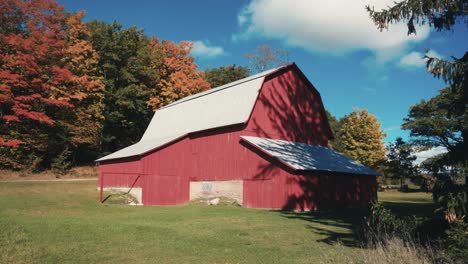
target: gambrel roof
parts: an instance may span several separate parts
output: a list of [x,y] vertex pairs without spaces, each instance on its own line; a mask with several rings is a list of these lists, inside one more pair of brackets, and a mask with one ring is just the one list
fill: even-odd
[[99,159],[96,161],[101,161],[138,156],[165,145],[190,133],[221,127],[245,123],[247,122],[256,102],[260,90],[264,82],[265,77],[285,68],[295,65],[291,64],[263,72],[234,82],[187,97],[172,103],[156,111],[141,140],[137,143]]

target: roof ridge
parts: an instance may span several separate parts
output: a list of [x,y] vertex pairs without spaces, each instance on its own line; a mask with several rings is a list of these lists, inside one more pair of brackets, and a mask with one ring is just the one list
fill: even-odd
[[159,109],[160,110],[168,108],[179,104],[212,94],[221,91],[234,87],[247,82],[253,81],[255,80],[266,76],[285,68],[289,67],[295,63],[290,63],[292,64],[289,64],[274,68],[240,79],[208,90],[200,92],[178,100]]

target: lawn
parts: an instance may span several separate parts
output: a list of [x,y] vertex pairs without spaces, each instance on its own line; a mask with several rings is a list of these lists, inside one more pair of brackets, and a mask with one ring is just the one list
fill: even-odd
[[[99,204],[95,181],[83,182],[0,182],[0,263],[193,263],[313,263],[325,258],[329,259],[338,254],[354,254],[357,244],[352,235],[352,227],[359,223],[363,210],[349,208],[336,210],[301,213],[248,209],[231,206],[211,206],[190,204],[181,206],[159,207],[134,207],[116,204]],[[393,210],[405,214],[412,212],[423,215],[435,209],[428,194],[420,193],[382,193],[379,198]]]

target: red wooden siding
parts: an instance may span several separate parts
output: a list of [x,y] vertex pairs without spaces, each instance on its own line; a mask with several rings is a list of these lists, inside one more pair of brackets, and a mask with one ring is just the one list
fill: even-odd
[[264,83],[246,130],[259,137],[262,137],[307,143],[316,145],[327,146],[328,142],[328,126],[321,99],[317,91],[307,85],[297,72],[291,69],[275,77],[269,79]]
[[189,183],[188,164],[190,164],[190,159],[191,153],[190,148],[189,139],[185,138],[161,149],[155,152],[145,155],[141,160],[145,177],[143,188],[143,204],[154,205],[171,205],[189,202]]
[[142,170],[140,160],[134,158],[132,159],[123,159],[114,161],[102,162],[99,165],[99,172],[98,185],[99,187],[103,178],[103,187],[142,187]]
[[375,176],[365,176],[361,175],[357,176],[334,174],[325,175],[325,174],[320,177],[319,187],[320,185],[319,198],[319,207],[354,206],[363,206],[368,204],[376,198],[376,191],[377,184]]

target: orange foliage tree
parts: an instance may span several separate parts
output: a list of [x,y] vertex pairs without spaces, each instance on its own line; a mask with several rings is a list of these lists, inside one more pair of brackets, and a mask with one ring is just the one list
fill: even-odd
[[[81,15],[70,16],[64,12],[63,7],[53,1],[45,0],[20,1],[8,0],[0,0],[0,166],[14,168],[37,168],[50,165],[64,150],[64,143],[68,143],[69,131],[66,120],[70,118],[69,114],[71,110],[82,107],[81,103],[86,96],[87,92],[103,89],[99,81],[74,65],[72,61],[67,59],[73,57],[79,59],[79,54],[85,55],[88,51],[81,49],[78,41],[73,41],[73,30],[67,32],[68,28],[77,28],[72,19],[78,19]],[[84,32],[78,34],[80,39]]]
[[69,90],[71,101],[75,107],[73,111],[69,111],[70,116],[63,121],[70,133],[70,137],[69,141],[72,149],[89,148],[97,150],[101,135],[103,115],[102,116],[104,91],[105,87],[103,82],[103,78],[98,71],[98,56],[92,45],[88,40],[91,34],[84,23],[82,21],[82,17],[86,14],[83,12],[78,12],[77,14],[69,15],[67,19],[67,43],[62,61],[72,72],[76,75],[73,80],[73,84],[69,86]]
[[156,53],[161,53],[162,61],[156,61],[155,64],[160,64],[157,70],[159,77],[155,83],[155,92],[147,103],[155,110],[165,105],[182,98],[205,90],[210,89],[210,85],[205,79],[204,72],[197,70],[197,66],[194,62],[194,57],[190,56],[190,52],[193,46],[192,42],[183,41],[178,44],[165,40],[160,42],[157,38],[153,37],[150,42],[151,49]]

